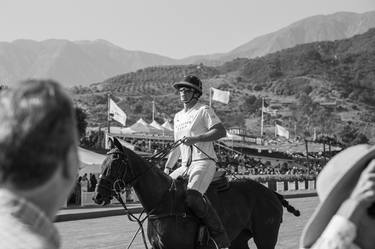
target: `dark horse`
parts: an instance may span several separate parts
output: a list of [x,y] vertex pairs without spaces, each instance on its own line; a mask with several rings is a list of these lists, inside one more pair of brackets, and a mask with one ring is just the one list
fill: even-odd
[[[184,202],[186,185],[180,180],[174,180],[159,169],[152,165],[132,151],[124,147],[115,139],[115,146],[118,148],[111,150],[102,165],[102,172],[95,192],[94,201],[98,204],[108,204],[114,195],[115,182],[133,187],[143,207],[149,216],[148,221],[147,235],[150,243],[154,249],[172,249],[215,248],[212,243],[198,246],[197,239],[200,225],[198,219],[185,210]],[[210,187],[207,194],[222,220],[231,241],[231,249],[248,249],[248,241],[252,236],[258,249],[274,249],[277,241],[279,228],[282,221],[283,210],[282,205],[292,212],[299,213],[288,204],[283,197],[259,183],[252,180],[236,180],[229,182],[229,186],[224,190],[219,191],[214,188]]]

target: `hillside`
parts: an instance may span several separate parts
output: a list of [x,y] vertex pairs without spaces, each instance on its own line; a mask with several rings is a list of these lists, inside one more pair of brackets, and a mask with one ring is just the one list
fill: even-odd
[[54,39],[39,42],[28,40],[17,40],[10,43],[4,42],[0,42],[0,82],[10,85],[19,80],[32,77],[40,78],[52,78],[64,83],[65,86],[82,85],[100,81],[117,74],[128,72],[153,65],[159,65],[170,64],[175,61],[163,56],[137,51],[131,51],[123,49],[108,42],[103,40],[89,41],[80,41],[74,42],[66,40],[58,40]]
[[296,45],[320,41],[331,41],[343,39],[351,37],[357,34],[361,34],[375,27],[375,10],[361,14],[349,12],[340,12],[328,15],[319,15],[310,17],[300,20],[274,32],[257,37],[248,42],[237,47],[229,52],[215,55],[199,56],[189,58],[182,60],[191,63],[213,63],[210,65],[217,65],[221,62],[229,61],[238,58],[253,58],[296,46]]
[[254,135],[259,135],[261,97],[265,97],[267,102],[278,112],[276,116],[266,115],[266,132],[268,136],[273,136],[273,126],[276,121],[302,137],[311,136],[314,128],[320,133],[336,134],[350,126],[372,139],[375,133],[375,28],[363,34],[347,39],[330,42],[318,42],[301,45],[265,56],[254,59],[237,59],[217,67],[211,67],[203,65],[171,66],[152,67],[121,75],[111,78],[100,83],[93,84],[88,87],[74,87],[72,90],[76,103],[88,110],[91,125],[105,125],[106,111],[106,94],[110,93],[121,108],[125,110],[129,117],[129,125],[141,117],[151,122],[152,99],[155,98],[158,122],[162,122],[164,118],[172,118],[174,113],[181,108],[177,94],[171,86],[173,82],[182,79],[185,74],[195,74],[203,79],[205,93],[202,97],[202,101],[208,103],[208,87],[213,87],[231,91],[231,100],[228,106],[214,101],[213,105],[226,127],[236,126],[245,127]]
[[94,82],[100,82],[110,77],[121,74],[152,66],[169,65],[185,65],[202,63],[206,65],[217,66],[237,58],[253,58],[292,47],[296,45],[318,41],[330,41],[347,38],[356,34],[360,34],[375,26],[375,11],[360,14],[354,13],[342,12],[330,15],[322,15],[310,17],[291,24],[279,30],[255,38],[229,51],[216,54],[200,55],[179,59],[173,59],[160,55],[139,51],[129,51],[104,40],[86,41],[73,41],[53,39],[38,42],[30,40],[18,40],[11,42],[0,42],[0,84],[12,85],[16,81],[31,77],[56,79],[67,86],[80,85],[87,85]]

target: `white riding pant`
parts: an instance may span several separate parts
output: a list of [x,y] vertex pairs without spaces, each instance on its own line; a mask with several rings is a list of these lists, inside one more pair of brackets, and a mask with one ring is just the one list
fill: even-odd
[[213,179],[214,175],[216,171],[216,163],[212,160],[201,160],[197,161],[193,161],[189,167],[181,166],[174,171],[169,175],[175,180],[178,176],[189,175],[187,188],[196,190],[203,194],[205,193]]

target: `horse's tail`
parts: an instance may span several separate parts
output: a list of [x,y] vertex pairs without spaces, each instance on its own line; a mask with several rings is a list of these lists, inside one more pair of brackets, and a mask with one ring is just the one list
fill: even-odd
[[300,217],[300,211],[296,209],[291,205],[289,203],[284,197],[284,196],[280,194],[275,191],[274,192],[280,201],[281,201],[283,207],[284,206],[287,210],[287,211],[298,217],[299,215]]

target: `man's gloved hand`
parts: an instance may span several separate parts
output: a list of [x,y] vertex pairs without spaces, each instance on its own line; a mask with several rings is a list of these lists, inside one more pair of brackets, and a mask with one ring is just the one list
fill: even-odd
[[182,139],[182,143],[188,146],[192,145],[198,142],[199,142],[199,138],[197,137],[185,137]]
[[165,166],[164,173],[168,175],[169,175],[171,170],[170,168],[166,167]]

